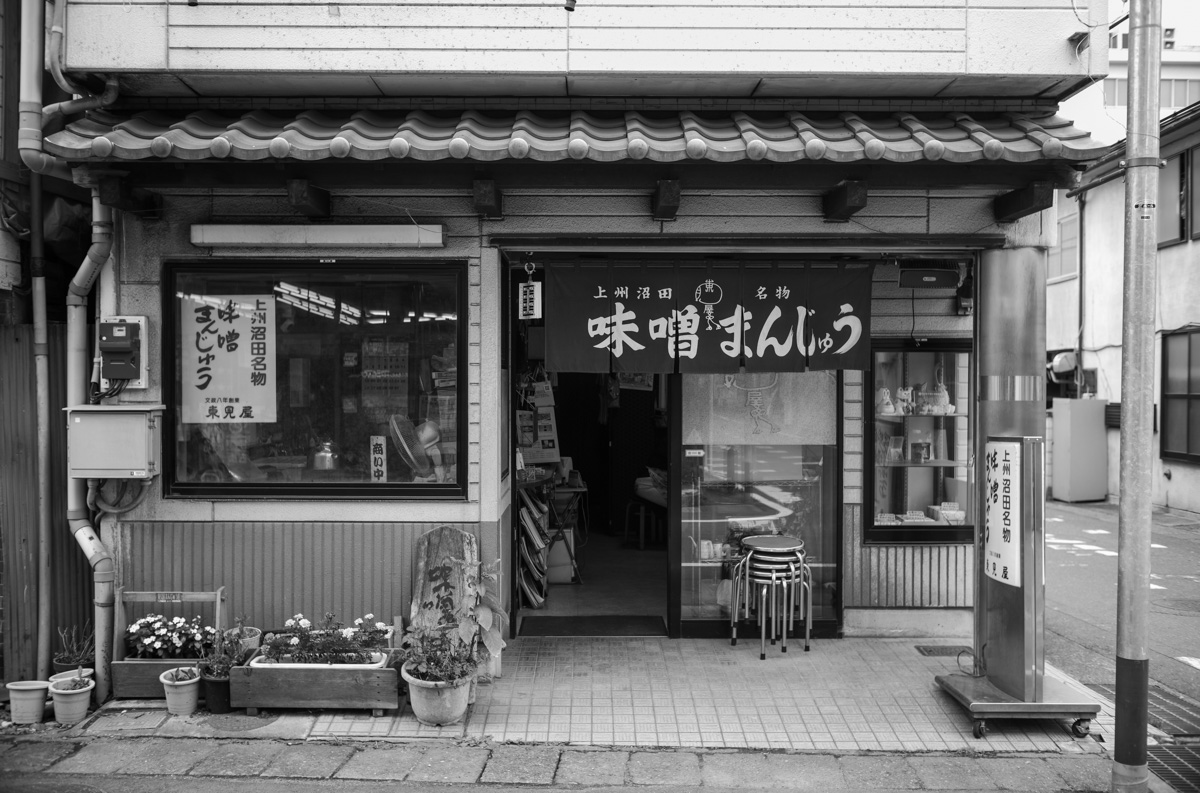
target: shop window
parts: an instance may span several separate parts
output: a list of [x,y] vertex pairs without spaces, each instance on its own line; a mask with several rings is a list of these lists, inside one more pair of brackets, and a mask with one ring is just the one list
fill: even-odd
[[1160,170],[1158,196],[1158,234],[1157,241],[1160,246],[1178,242],[1184,239],[1183,221],[1185,216],[1182,210],[1184,203],[1183,189],[1185,184],[1182,175],[1183,156],[1180,155],[1166,160],[1165,166]]
[[458,397],[465,387],[463,297],[466,270],[462,264],[346,263],[328,264],[245,262],[168,265],[165,277],[164,300],[167,401],[173,442],[167,445],[168,495],[193,497],[362,498],[462,498],[465,493],[465,423]]
[[1183,332],[1164,335],[1162,342],[1162,422],[1160,437],[1160,458],[1200,462],[1200,329]]
[[920,347],[876,348],[873,354],[873,391],[868,467],[873,471],[872,490],[868,497],[874,519],[868,520],[867,541],[875,543],[963,543],[972,541],[974,492],[970,470],[973,448],[971,425],[971,355],[969,345],[923,343]]

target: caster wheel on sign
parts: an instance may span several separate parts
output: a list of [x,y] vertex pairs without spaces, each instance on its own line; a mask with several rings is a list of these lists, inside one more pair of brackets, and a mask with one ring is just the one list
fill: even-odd
[[981,719],[977,719],[974,723],[973,730],[973,734],[976,739],[983,739],[987,734],[987,725],[985,720]]
[[1072,724],[1071,731],[1076,738],[1083,738],[1087,737],[1090,731],[1090,719],[1078,719]]

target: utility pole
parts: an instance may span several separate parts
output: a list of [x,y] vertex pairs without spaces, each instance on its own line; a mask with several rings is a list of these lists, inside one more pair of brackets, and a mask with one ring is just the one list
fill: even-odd
[[1148,791],[1147,744],[1147,705],[1149,660],[1148,625],[1150,583],[1152,432],[1154,385],[1154,328],[1157,245],[1159,162],[1159,94],[1162,36],[1161,0],[1131,0],[1128,115],[1126,147],[1124,282],[1123,299],[1119,536],[1116,667],[1116,727],[1112,781],[1113,793]]

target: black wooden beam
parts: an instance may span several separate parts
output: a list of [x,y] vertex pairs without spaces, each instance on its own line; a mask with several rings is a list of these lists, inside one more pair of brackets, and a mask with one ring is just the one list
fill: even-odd
[[866,207],[868,199],[868,186],[866,181],[858,180],[844,180],[831,190],[824,194],[822,204],[825,221],[845,222],[854,214]]
[[1054,185],[1048,181],[1033,181],[1024,187],[998,196],[993,201],[993,212],[997,223],[1008,223],[1052,207],[1054,199]]
[[330,195],[329,191],[311,184],[307,179],[287,179],[287,187],[289,204],[307,217],[320,218],[330,218]]
[[502,191],[498,189],[494,180],[474,180],[473,187],[474,206],[476,213],[485,219],[494,220],[499,220],[503,218],[503,198]]
[[98,179],[99,199],[102,204],[118,210],[134,213],[143,218],[156,220],[161,217],[162,203],[161,196],[133,186],[126,179],[115,176],[103,176]]
[[680,184],[678,180],[658,180],[652,200],[652,216],[654,220],[665,221],[675,220],[680,204]]

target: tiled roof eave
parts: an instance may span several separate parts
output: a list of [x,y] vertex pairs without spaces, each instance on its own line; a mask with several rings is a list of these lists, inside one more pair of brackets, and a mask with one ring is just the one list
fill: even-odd
[[259,111],[221,116],[208,110],[187,115],[148,110],[134,115],[97,111],[45,139],[46,152],[73,162],[158,160],[179,162],[340,159],[365,162],[463,160],[489,162],[506,160],[619,162],[623,161],[678,162],[884,162],[900,164],[944,161],[948,163],[1065,161],[1080,162],[1098,159],[1108,149],[1057,115],[1010,114],[981,120],[959,112],[920,119],[906,112],[871,119],[847,112],[834,119],[811,119],[797,112],[755,119],[744,113],[702,119],[690,111],[652,120],[632,111],[621,118],[598,119],[580,111],[544,117],[528,111],[501,117],[485,117],[473,110],[441,117],[424,111],[388,115],[270,114]]

